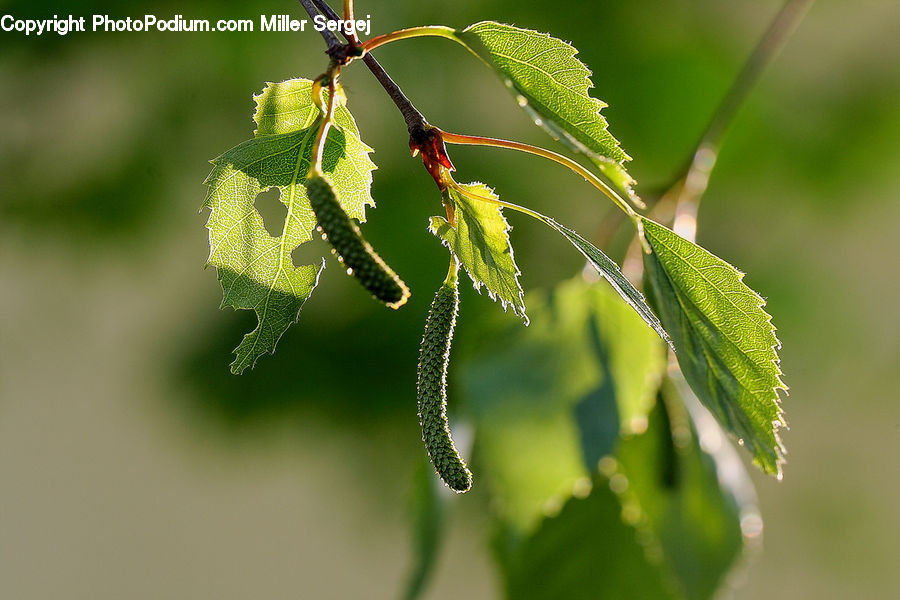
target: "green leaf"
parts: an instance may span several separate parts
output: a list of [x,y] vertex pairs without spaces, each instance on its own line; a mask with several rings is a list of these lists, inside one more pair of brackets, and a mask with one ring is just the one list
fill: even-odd
[[634,599],[664,599],[677,598],[666,581],[663,569],[648,557],[647,550],[637,540],[637,531],[622,521],[622,506],[603,478],[598,478],[589,494],[584,498],[572,497],[567,501],[558,515],[545,519],[538,530],[507,554],[503,567],[508,599],[513,600],[593,600],[599,598]]
[[787,388],[782,381],[777,351],[780,347],[770,315],[764,311],[765,300],[742,282],[743,274],[726,262],[649,219],[643,219],[643,234],[653,253],[643,255],[650,299],[675,344],[677,358],[686,379],[699,398],[728,432],[732,433],[752,454],[755,462],[766,472],[780,477],[785,453],[777,430],[785,424],[778,392]]
[[[465,402],[477,430],[476,454],[491,497],[500,536],[495,539],[511,598],[525,597],[530,585],[549,597],[657,597],[659,590],[598,592],[597,573],[619,585],[617,575],[607,575],[605,569],[624,569],[634,578],[646,577],[667,583],[664,597],[709,598],[743,550],[740,517],[758,518],[753,492],[744,469],[713,418],[682,383],[690,397],[667,378],[661,393],[666,403],[656,400],[666,363],[663,344],[610,289],[578,278],[562,283],[550,293],[530,292],[526,298],[534,322],[525,329],[504,320],[486,328],[474,354],[465,354],[460,373]],[[627,491],[614,503],[580,502],[600,464],[606,474],[627,477]],[[577,546],[584,560],[603,542],[626,548],[626,557],[582,564],[561,546]],[[624,510],[655,560],[641,558],[619,517]],[[618,468],[609,473],[607,466],[611,455],[618,458]],[[534,580],[543,574],[549,580],[545,587]],[[590,495],[609,493],[595,485]],[[555,564],[556,553],[569,557]],[[558,517],[545,517],[564,507]],[[692,417],[696,409],[706,418]]]
[[[343,102],[342,92],[338,93],[333,122],[339,131],[329,133],[329,142],[334,138],[338,145],[327,144],[324,157],[325,170],[338,193],[340,202],[348,216],[362,222],[366,221],[365,206],[375,207],[375,202],[371,195],[372,172],[377,168],[369,156],[374,150],[362,142],[355,120]],[[253,133],[258,136],[283,134],[304,130],[314,123],[318,126],[319,110],[311,99],[312,80],[302,79],[292,79],[278,83],[269,82],[259,95],[254,96],[257,107],[253,118],[259,128]]]
[[[741,527],[741,517],[760,524],[753,486],[732,445],[724,443],[724,433],[710,414],[701,407],[688,388],[686,398],[680,395],[674,381],[665,379],[657,406],[649,413],[647,431],[624,440],[615,454],[619,460],[619,472],[628,478],[626,496],[640,508],[643,522],[660,545],[664,561],[677,579],[685,597],[698,600],[712,598],[727,574],[742,553],[744,542]],[[702,411],[704,416],[695,423],[690,417],[684,403]],[[701,435],[704,444],[710,451],[701,448]]]
[[489,21],[474,24],[456,33],[457,38],[477,56],[496,71],[515,95],[518,104],[528,112],[537,124],[574,151],[586,154],[615,185],[628,194],[635,183],[623,166],[623,162],[630,159],[607,129],[607,120],[599,113],[607,104],[587,94],[592,85],[590,70],[576,57],[577,51],[572,45],[544,33]]
[[585,257],[603,278],[607,280],[610,284],[626,303],[633,308],[644,321],[649,326],[667,343],[671,345],[669,337],[659,320],[646,302],[643,295],[634,286],[621,272],[617,264],[613,261],[599,249],[585,239],[576,232],[558,223],[549,217],[545,217],[544,222],[565,236]]
[[[236,349],[231,369],[236,375],[253,365],[262,354],[274,352],[277,342],[290,325],[297,321],[300,309],[315,287],[324,264],[293,266],[291,252],[298,246],[312,239],[315,218],[308,201],[304,185],[320,115],[309,95],[311,81],[297,79],[269,85],[257,97],[257,137],[238,145],[212,161],[213,168],[205,183],[208,187],[205,206],[211,209],[208,221],[210,248],[208,264],[215,266],[223,289],[223,306],[255,310],[259,325],[243,339]],[[339,191],[341,204],[350,217],[365,220],[365,205],[374,206],[370,190],[374,165],[367,156],[371,150],[360,141],[355,122],[345,107],[339,106],[324,149],[323,168]],[[273,236],[268,233],[254,204],[257,194],[276,187],[288,211],[280,236]]]
[[580,278],[559,284],[552,292],[532,292],[527,298],[534,321],[526,329],[504,320],[483,330],[475,354],[465,353],[460,369],[462,394],[477,431],[476,456],[505,522],[519,532],[530,532],[543,516],[546,502],[570,495],[577,481],[591,475],[599,458],[612,453],[621,431],[630,433],[646,421],[665,362],[663,347],[654,333],[607,286],[588,283]]
[[[452,226],[445,218],[436,216],[430,219],[430,229],[457,257],[471,278],[476,289],[480,290],[483,284],[492,299],[501,301],[504,311],[508,306],[527,322],[523,292],[518,280],[519,270],[515,262],[509,235],[510,227],[502,213],[501,207],[489,201],[475,201],[449,187],[446,192],[454,208],[456,227]],[[461,187],[475,195],[496,201],[498,197],[492,189],[481,183],[461,184]]]

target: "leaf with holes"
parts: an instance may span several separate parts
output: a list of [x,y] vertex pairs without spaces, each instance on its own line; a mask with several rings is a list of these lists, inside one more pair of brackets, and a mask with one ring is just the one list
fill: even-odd
[[445,202],[452,204],[456,223],[452,226],[445,218],[436,216],[431,218],[430,229],[457,257],[466,269],[476,288],[486,287],[491,298],[495,300],[499,299],[504,309],[508,306],[527,322],[522,288],[518,281],[519,270],[515,262],[509,235],[510,227],[502,213],[500,206],[494,203],[498,198],[492,189],[481,183],[470,183],[459,186],[475,197],[482,197],[486,201],[479,201],[461,193],[451,187],[445,190]]
[[[290,325],[297,321],[300,309],[315,287],[324,264],[293,266],[291,251],[312,238],[315,221],[304,186],[319,120],[319,112],[310,95],[311,80],[295,79],[275,84],[270,83],[257,98],[256,137],[238,145],[212,161],[213,169],[205,182],[208,188],[205,204],[210,210],[208,222],[210,249],[208,264],[215,266],[223,289],[223,306],[256,311],[259,326],[245,336],[236,349],[231,369],[235,375],[254,365],[261,354],[274,352],[277,342]],[[374,166],[368,156],[372,150],[360,141],[357,127],[348,110],[340,103],[324,149],[323,169],[341,192],[341,203],[347,215],[365,221],[365,206],[375,206],[370,191]],[[254,204],[257,194],[276,187],[288,211],[280,235],[274,237],[268,233]]]
[[537,124],[574,151],[586,154],[605,176],[629,196],[635,183],[622,164],[630,159],[609,131],[606,119],[599,111],[607,105],[601,100],[591,97],[588,92],[593,86],[590,69],[575,57],[577,50],[572,45],[544,33],[489,21],[474,24],[456,33],[456,37],[477,56],[496,71],[515,95],[518,103],[529,113]]
[[653,252],[644,256],[648,292],[651,301],[674,342],[677,358],[686,379],[703,404],[713,413],[722,426],[748,448],[757,464],[766,472],[780,477],[785,453],[777,430],[785,424],[777,390],[788,390],[782,380],[777,351],[780,347],[770,315],[763,310],[766,301],[742,282],[743,274],[726,262],[651,220],[642,218],[643,234]]

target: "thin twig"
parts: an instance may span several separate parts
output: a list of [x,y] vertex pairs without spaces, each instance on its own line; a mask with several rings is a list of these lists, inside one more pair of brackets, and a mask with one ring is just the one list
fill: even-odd
[[[707,188],[710,176],[715,165],[724,135],[766,66],[771,62],[804,17],[814,0],[786,0],[734,80],[731,86],[715,111],[689,159],[660,196],[650,213],[650,217],[663,222],[672,219],[674,232],[691,241],[696,240],[697,217],[700,202]],[[630,280],[640,279],[643,267],[639,240],[635,239],[628,248],[622,265],[623,271]]]
[[383,68],[373,55],[367,53],[362,59],[366,65],[385,90],[400,111],[406,123],[410,135],[414,136],[418,133],[427,131],[429,126],[423,114],[417,109]]
[[673,230],[681,236],[693,241],[696,236],[696,223],[699,204],[707,188],[711,173],[716,163],[724,135],[745,100],[758,81],[763,70],[774,58],[805,15],[814,0],[787,0],[745,63],[717,108],[686,166],[663,196],[671,195],[675,200]]
[[[366,54],[362,60],[382,86],[400,111],[406,123],[410,135],[420,134],[426,131],[429,126],[423,115],[411,102],[374,57],[370,54]],[[322,0],[299,0],[311,18],[320,13],[330,20],[340,20],[340,18],[327,3]],[[333,49],[329,37],[334,39],[339,47],[340,44],[332,32],[325,30],[320,33],[329,45],[329,50]],[[342,33],[346,40],[352,43],[351,38]]]
[[[330,51],[342,44],[340,42],[333,32],[326,29],[323,29],[320,33],[325,41],[329,51]],[[319,14],[312,0],[298,0],[311,18],[313,18]]]

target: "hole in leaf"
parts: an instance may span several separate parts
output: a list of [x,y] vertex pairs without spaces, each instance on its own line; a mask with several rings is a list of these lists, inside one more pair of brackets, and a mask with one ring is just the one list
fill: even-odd
[[264,225],[268,233],[274,237],[278,237],[282,234],[287,214],[287,208],[280,200],[280,190],[275,187],[266,190],[257,195],[254,205],[262,217]]
[[292,262],[295,267],[312,264],[319,264],[323,256],[330,256],[331,247],[328,243],[321,239],[321,234],[313,229],[313,240],[302,244],[293,250],[291,254]]

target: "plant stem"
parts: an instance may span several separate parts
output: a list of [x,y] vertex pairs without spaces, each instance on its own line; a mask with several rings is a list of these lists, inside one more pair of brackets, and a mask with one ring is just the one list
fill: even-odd
[[[715,111],[690,158],[661,195],[649,215],[657,221],[668,221],[667,215],[672,215],[673,231],[690,241],[695,241],[699,204],[707,188],[710,176],[715,165],[724,135],[747,96],[757,82],[763,70],[773,59],[803,18],[814,0],[787,0],[758,42]],[[623,272],[631,279],[639,279],[644,268],[639,250],[645,241],[638,236],[630,246],[623,261]]]
[[455,29],[444,26],[421,26],[403,29],[371,38],[361,45],[367,51],[371,51],[383,45],[399,40],[417,37],[443,37],[461,43],[455,34]]
[[552,151],[539,147],[518,142],[500,139],[449,133],[441,131],[444,142],[462,145],[481,145],[515,150],[539,156],[551,160],[568,168],[581,176],[595,187],[604,193],[619,208],[626,214],[633,219],[638,217],[637,213],[610,187],[596,176],[574,160]]
[[[343,0],[343,19],[346,21],[355,21],[354,10],[354,4],[353,0]],[[353,32],[350,35],[348,41],[352,45],[356,47],[360,45],[358,37],[354,28]]]
[[675,198],[673,230],[683,237],[692,241],[696,238],[696,223],[699,204],[707,188],[711,173],[716,163],[723,137],[738,111],[757,82],[763,70],[773,59],[800,22],[812,4],[814,0],[787,0],[745,63],[717,108],[686,166],[663,197],[672,194]]
[[[322,121],[317,132],[310,163],[310,173],[319,176],[323,176],[322,161],[327,135],[333,119],[335,103],[335,98],[337,91],[337,79],[340,73],[340,66],[332,64],[327,73],[316,79],[312,90],[314,101],[323,111]],[[327,104],[323,109],[323,91],[321,83],[323,78],[327,78],[329,94]]]
[[[385,90],[400,111],[406,123],[410,135],[425,132],[429,126],[423,115],[411,102],[378,62],[372,54],[366,54],[362,59],[366,65]],[[320,12],[329,19],[339,20],[338,16],[329,5],[322,0],[299,0],[311,18]],[[320,32],[329,45],[329,49],[332,48],[329,36],[334,39],[336,44],[340,45],[333,33],[325,30]],[[342,33],[349,42],[350,38]]]
[[454,190],[472,200],[493,204],[520,212],[528,215],[544,223],[548,223],[550,218],[542,214],[522,206],[492,198],[479,195],[464,188],[457,182],[446,171],[446,176],[444,180],[448,187]]
[[[340,42],[333,32],[326,29],[323,29],[320,33],[325,41],[329,51],[330,51],[342,44]],[[298,0],[311,18],[315,17],[319,13],[313,0]]]
[[451,250],[450,254],[450,258],[448,270],[448,273],[444,281],[444,285],[455,286],[458,279],[458,274],[459,264],[456,256]]
[[362,59],[370,71],[382,86],[399,110],[405,121],[410,135],[427,131],[429,126],[424,116],[412,103],[375,58],[370,54],[366,54]]

